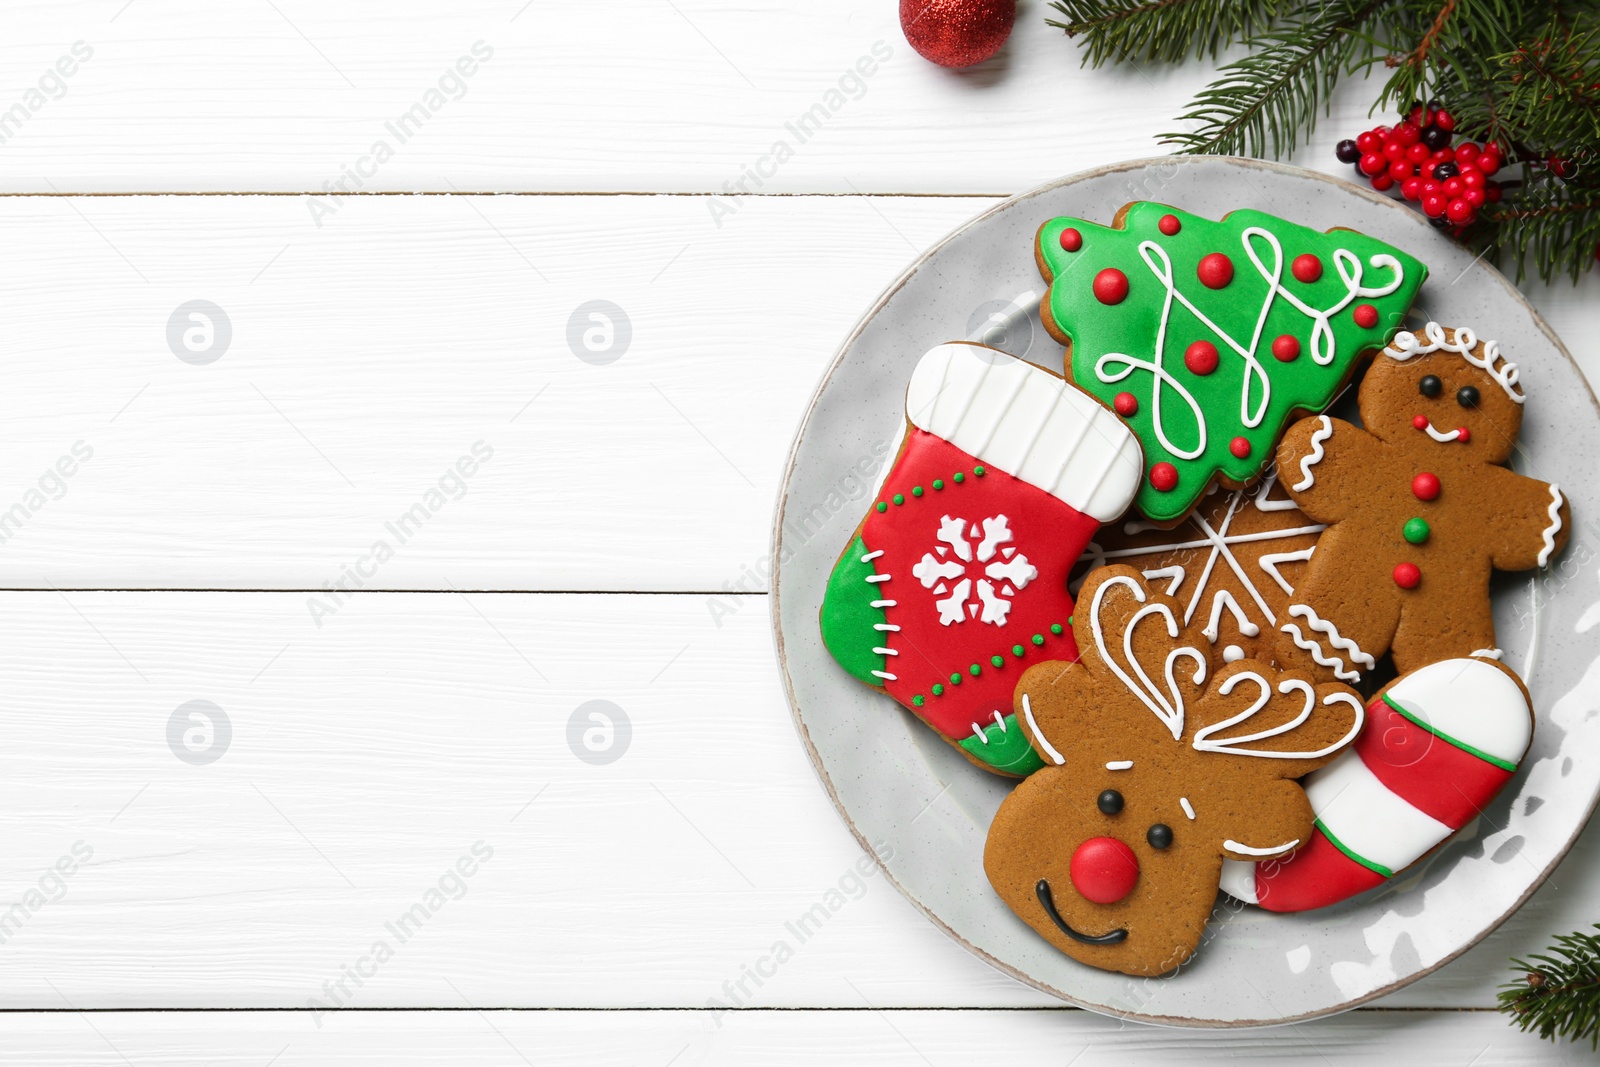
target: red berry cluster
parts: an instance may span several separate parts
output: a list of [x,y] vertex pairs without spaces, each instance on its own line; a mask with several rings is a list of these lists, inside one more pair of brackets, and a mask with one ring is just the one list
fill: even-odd
[[1491,178],[1503,165],[1503,151],[1493,140],[1482,146],[1468,140],[1452,147],[1455,119],[1436,102],[1412,105],[1406,118],[1393,127],[1380,126],[1339,143],[1335,152],[1342,162],[1350,163],[1380,192],[1397,187],[1401,196],[1418,204],[1434,225],[1460,233],[1476,221],[1478,209],[1486,203],[1501,200],[1501,186]]

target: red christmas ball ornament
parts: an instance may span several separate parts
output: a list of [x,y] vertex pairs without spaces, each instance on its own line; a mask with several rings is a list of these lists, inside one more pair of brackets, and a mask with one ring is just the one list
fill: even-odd
[[1308,284],[1317,281],[1323,275],[1323,267],[1318,257],[1313,254],[1305,253],[1295,257],[1291,266],[1291,272],[1297,280]]
[[1203,376],[1213,373],[1219,365],[1219,353],[1214,344],[1204,340],[1197,340],[1186,349],[1184,357],[1185,366],[1192,373]]
[[1130,417],[1138,412],[1139,406],[1137,398],[1131,392],[1120,392],[1114,397],[1113,404],[1115,411],[1123,417]]
[[1228,256],[1220,252],[1213,252],[1202,257],[1197,266],[1197,276],[1204,285],[1212,289],[1220,289],[1225,287],[1232,281],[1234,274],[1234,267]]
[[923,57],[943,67],[964,68],[983,62],[996,54],[1008,38],[1015,22],[1016,0],[900,0],[900,22],[907,42]]
[[1152,466],[1149,472],[1149,480],[1153,488],[1160,492],[1169,492],[1176,488],[1179,478],[1175,466],[1169,462],[1161,461]]
[[1232,439],[1229,446],[1231,454],[1237,458],[1242,459],[1248,458],[1251,454],[1252,448],[1251,442],[1246,438],[1242,436],[1237,436]]
[[1104,268],[1096,276],[1092,284],[1093,293],[1100,302],[1107,305],[1116,305],[1128,296],[1129,282],[1127,276],[1117,268]]

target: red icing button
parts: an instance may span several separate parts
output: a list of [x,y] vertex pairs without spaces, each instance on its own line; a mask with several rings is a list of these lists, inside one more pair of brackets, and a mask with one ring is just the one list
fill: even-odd
[[1212,289],[1221,289],[1230,283],[1234,275],[1234,268],[1232,262],[1225,254],[1216,252],[1205,255],[1199,262],[1197,269],[1197,276],[1204,285]]
[[1185,352],[1184,361],[1187,369],[1197,375],[1208,375],[1215,371],[1219,363],[1219,352],[1211,342],[1199,340],[1192,343]]
[[1409,562],[1402,562],[1395,567],[1393,573],[1393,579],[1398,586],[1404,589],[1415,589],[1421,581],[1421,573],[1417,565]]
[[1411,488],[1413,493],[1419,500],[1428,501],[1434,500],[1440,495],[1441,489],[1440,479],[1434,474],[1430,472],[1421,472],[1414,477]]
[[1161,233],[1168,236],[1173,236],[1180,232],[1181,228],[1180,220],[1174,215],[1168,214],[1161,217],[1158,223],[1158,227]]
[[1428,418],[1422,414],[1418,414],[1413,417],[1412,424],[1415,429],[1424,432],[1429,424]]
[[1125,273],[1115,268],[1105,268],[1098,273],[1093,282],[1093,293],[1102,304],[1113,305],[1117,304],[1127,297],[1129,290],[1129,283]]
[[1097,837],[1083,842],[1075,851],[1070,862],[1070,876],[1074,887],[1081,896],[1097,904],[1111,904],[1126,898],[1135,887],[1140,873],[1137,856],[1127,844],[1115,838]]
[[1231,454],[1237,458],[1243,459],[1249,457],[1252,451],[1252,446],[1250,441],[1246,438],[1242,436],[1237,436],[1231,440],[1229,447]]
[[1358,326],[1364,329],[1370,329],[1376,326],[1378,321],[1378,310],[1371,304],[1361,304],[1356,306],[1353,312],[1353,319]]
[[1137,413],[1139,406],[1137,398],[1130,392],[1119,392],[1113,399],[1114,408],[1119,415],[1128,417]]
[[1470,432],[1468,428],[1464,426],[1463,427],[1459,427],[1457,431],[1458,435],[1457,439],[1459,443],[1467,443],[1470,439]]
[[1081,249],[1083,243],[1081,234],[1076,228],[1067,228],[1061,232],[1059,239],[1061,247],[1068,252],[1075,252]]
[[1301,345],[1296,337],[1286,334],[1278,337],[1272,342],[1271,349],[1275,358],[1282,362],[1290,362],[1296,359],[1301,353]]
[[1305,283],[1311,283],[1319,280],[1323,272],[1323,267],[1318,257],[1308,253],[1296,257],[1292,263],[1291,270],[1294,277],[1299,281]]
[[1149,473],[1149,479],[1152,486],[1160,492],[1170,492],[1178,485],[1178,473],[1171,463],[1163,461],[1152,466]]

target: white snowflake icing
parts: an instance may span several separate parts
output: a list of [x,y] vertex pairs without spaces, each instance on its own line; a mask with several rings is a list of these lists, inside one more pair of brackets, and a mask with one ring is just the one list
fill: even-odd
[[937,597],[935,604],[942,625],[959,624],[973,617],[983,623],[1002,626],[1006,623],[1013,597],[1039,575],[1027,557],[1010,544],[1014,537],[1004,514],[983,518],[979,523],[943,515],[933,551],[927,552],[912,568],[912,574]]

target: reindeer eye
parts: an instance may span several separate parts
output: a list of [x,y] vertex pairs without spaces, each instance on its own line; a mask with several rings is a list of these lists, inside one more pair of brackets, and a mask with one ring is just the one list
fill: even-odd
[[1097,801],[1097,808],[1106,815],[1115,815],[1121,812],[1124,806],[1124,799],[1121,793],[1116,790],[1108,789],[1099,794]]
[[1480,401],[1480,394],[1477,388],[1472,386],[1464,386],[1457,391],[1456,397],[1458,404],[1464,408],[1476,408]]
[[1439,396],[1443,387],[1441,379],[1434,375],[1428,375],[1419,380],[1418,391],[1425,397],[1434,398]]
[[1162,849],[1169,848],[1173,841],[1173,832],[1170,827],[1164,824],[1158,823],[1151,826],[1147,833],[1147,841],[1153,848]]

